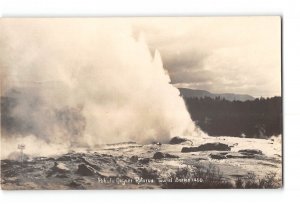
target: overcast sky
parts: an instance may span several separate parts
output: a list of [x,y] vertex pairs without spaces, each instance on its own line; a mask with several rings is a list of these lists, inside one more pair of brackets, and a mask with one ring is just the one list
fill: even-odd
[[281,21],[280,17],[201,17],[199,18],[142,18],[134,20],[134,29],[137,34],[142,30],[151,50],[158,49],[161,53],[163,59],[164,67],[168,70],[173,84],[178,87],[185,87],[195,89],[202,89],[217,93],[223,93],[227,92],[245,94],[249,94],[255,96],[268,96],[281,95]]

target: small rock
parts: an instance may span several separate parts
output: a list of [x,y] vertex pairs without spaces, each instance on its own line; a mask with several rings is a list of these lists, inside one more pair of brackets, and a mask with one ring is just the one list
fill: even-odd
[[60,163],[59,163],[55,161],[54,164],[54,166],[50,168],[50,169],[47,173],[47,177],[52,177],[50,176],[56,175],[56,177],[62,177],[63,175],[66,176],[65,173],[69,172],[69,169],[64,165],[66,164]]
[[191,152],[195,152],[200,151],[198,147],[183,147],[181,151],[183,153]]
[[83,176],[92,176],[96,174],[97,174],[96,170],[94,169],[90,166],[84,164],[80,164],[79,166],[78,164],[78,168],[77,173]]
[[143,158],[138,161],[142,164],[148,164],[150,162],[150,158]]
[[69,169],[64,165],[66,164],[61,163],[57,163],[55,160],[54,165],[51,170],[52,170],[53,173],[64,173],[69,171]]
[[227,144],[219,143],[208,143],[201,145],[198,147],[200,151],[230,151],[231,149]]
[[262,151],[261,150],[253,149],[242,149],[244,150],[239,150],[238,152],[245,155],[255,155],[255,154],[259,155],[263,155]]
[[67,178],[69,177],[65,174],[57,174],[56,177],[59,178]]
[[169,144],[180,144],[184,142],[188,141],[190,141],[184,138],[177,137],[173,137],[169,142]]
[[178,156],[169,154],[168,153],[156,152],[153,157],[155,159],[170,158],[180,158]]
[[130,159],[131,162],[136,163],[138,160],[138,156],[132,156]]
[[230,151],[231,149],[231,147],[226,144],[221,143],[217,142],[219,143],[208,143],[201,145],[197,147],[183,147],[181,151],[182,152],[188,152],[205,151]]
[[222,159],[226,159],[227,158],[226,155],[220,154],[210,154],[210,157],[213,159],[221,160]]
[[74,181],[73,181],[67,185],[70,187],[76,189],[83,189],[83,186],[80,184]]
[[228,159],[251,159],[256,157],[254,155],[250,155],[236,154],[229,154],[225,157]]
[[164,158],[165,155],[161,152],[156,152],[153,157],[155,159],[160,159]]
[[179,158],[179,156],[174,155],[166,153],[165,156],[165,158]]

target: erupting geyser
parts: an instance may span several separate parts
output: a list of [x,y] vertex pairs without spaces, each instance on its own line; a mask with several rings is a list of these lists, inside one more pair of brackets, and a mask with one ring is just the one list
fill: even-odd
[[1,31],[0,40],[1,55],[0,60],[2,86],[1,90],[2,144],[2,153],[5,157],[5,151],[14,150],[19,142],[26,143],[27,151],[32,153],[57,151],[57,147],[64,147],[101,144],[128,141],[143,143],[154,141],[167,141],[171,135],[188,135],[195,134],[195,127],[187,111],[183,100],[179,95],[179,91],[170,84],[170,79],[164,68],[158,51],[152,56],[143,38],[135,39],[132,35],[130,23],[123,22],[115,19],[17,19],[2,19],[0,26]]

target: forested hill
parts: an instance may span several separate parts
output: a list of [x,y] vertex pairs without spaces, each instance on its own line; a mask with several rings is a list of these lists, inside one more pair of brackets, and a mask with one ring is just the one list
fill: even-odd
[[264,98],[256,99],[252,101],[229,101],[218,97],[214,98],[206,97],[202,98],[194,97],[184,97],[185,102],[192,119],[199,127],[210,135],[215,136],[229,136],[263,138],[267,138],[273,135],[277,135],[282,134],[282,98],[280,97]]
[[233,101],[235,100],[240,101],[254,100],[255,98],[252,96],[245,94],[224,93],[216,94],[218,93],[212,93],[208,91],[204,90],[198,90],[183,88],[179,88],[179,89],[181,96],[190,98],[191,97],[203,98],[206,97],[215,98],[219,97],[226,100]]

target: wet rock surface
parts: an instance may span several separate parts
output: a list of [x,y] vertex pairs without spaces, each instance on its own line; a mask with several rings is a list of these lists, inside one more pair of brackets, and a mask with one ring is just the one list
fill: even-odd
[[[281,179],[281,158],[280,149],[277,150],[275,145],[263,140],[253,140],[249,139],[245,140],[234,138],[217,138],[209,137],[204,140],[190,138],[196,146],[192,146],[192,144],[184,143],[187,152],[181,152],[182,148],[182,144],[151,144],[141,145],[133,143],[112,144],[96,149],[86,151],[82,150],[75,150],[65,154],[47,157],[31,157],[22,163],[17,160],[6,159],[1,161],[1,185],[3,189],[98,189],[167,188],[165,183],[159,181],[168,179],[173,175],[181,176],[200,175],[208,169],[217,169],[221,172],[223,181],[233,182],[238,178],[246,178],[250,173],[254,173],[258,178],[262,178],[270,172],[275,172]],[[193,185],[189,186],[178,186],[180,187],[211,188],[212,186],[202,186]],[[261,147],[254,149],[247,149],[247,146]],[[194,172],[196,169],[205,169],[198,172]],[[168,184],[170,188],[175,186]],[[184,172],[185,167],[189,170]],[[273,152],[267,154],[268,150]],[[183,170],[179,173],[178,174],[178,170]]]

